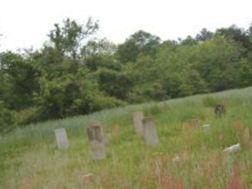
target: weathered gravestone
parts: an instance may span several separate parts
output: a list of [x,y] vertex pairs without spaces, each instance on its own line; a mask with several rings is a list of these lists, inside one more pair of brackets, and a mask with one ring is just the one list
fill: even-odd
[[238,142],[238,144],[236,144],[224,149],[223,151],[227,153],[232,153],[239,152],[241,150],[241,146]]
[[215,104],[214,111],[214,112],[217,117],[221,117],[222,116],[226,113],[226,109],[224,104],[217,104],[216,106]]
[[211,129],[211,125],[209,124],[204,124],[202,127],[203,132],[208,133],[209,133],[210,129]]
[[135,131],[139,136],[143,136],[143,122],[142,122],[144,118],[144,113],[140,111],[136,112],[134,112],[133,115],[133,122]]
[[59,128],[61,129],[56,129],[55,132],[56,139],[57,145],[59,149],[67,149],[69,146],[68,138],[67,137],[66,130],[63,128]]
[[88,174],[80,175],[80,184],[79,188],[82,189],[91,188],[93,183],[94,183],[94,175],[91,173]]
[[87,133],[90,144],[92,157],[93,160],[101,160],[105,158],[106,156],[106,142],[102,127],[100,124],[96,123],[89,125],[87,129]]
[[148,118],[144,118],[142,122],[143,122],[143,135],[145,142],[148,146],[153,146],[153,147],[158,145],[159,141],[155,125],[153,118],[147,117]]

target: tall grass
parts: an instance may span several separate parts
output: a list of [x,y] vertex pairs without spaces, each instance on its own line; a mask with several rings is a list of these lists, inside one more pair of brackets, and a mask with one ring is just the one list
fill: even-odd
[[[246,189],[252,188],[252,153],[249,147],[244,147],[240,153],[229,155],[223,153],[223,149],[242,140],[237,134],[238,123],[252,130],[252,88],[237,90],[232,90],[219,93],[181,98],[158,103],[153,102],[139,105],[131,105],[126,107],[101,111],[87,116],[80,116],[59,120],[48,121],[43,123],[29,125],[0,138],[0,188],[16,189],[65,188],[69,189],[76,188],[130,188],[137,189],[166,188],[221,189],[231,187],[232,173],[234,176],[234,163],[239,161],[239,182]],[[107,148],[108,158],[99,162],[93,162],[90,156],[88,143],[85,131],[85,127],[94,120],[99,121],[104,125],[109,144]],[[131,116],[133,111],[143,110],[146,115],[154,117],[161,144],[156,148],[150,148],[145,145],[142,139],[134,133]],[[70,149],[63,151],[57,150],[55,142],[54,129],[62,127],[66,128],[70,143]],[[212,106],[218,102],[225,102],[227,112],[223,118],[215,118]],[[201,125],[210,123],[211,127],[209,133],[204,132],[199,128],[183,127],[193,119],[197,119]],[[91,181],[85,182],[85,174],[93,174]]]

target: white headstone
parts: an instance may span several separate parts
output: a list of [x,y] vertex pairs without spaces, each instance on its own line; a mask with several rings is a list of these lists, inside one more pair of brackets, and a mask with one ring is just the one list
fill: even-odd
[[139,136],[143,136],[143,122],[142,122],[144,117],[144,113],[140,111],[136,112],[134,112],[133,115],[133,122],[135,131]]
[[159,141],[155,125],[154,120],[151,118],[144,118],[143,121],[143,133],[144,139],[146,144],[150,146],[154,146],[153,147],[158,145]]
[[88,138],[90,143],[92,158],[94,160],[101,160],[105,158],[106,156],[106,140],[104,135],[103,130],[101,125],[96,123],[97,124],[92,124],[88,126],[87,131]]
[[234,145],[233,145],[225,149],[224,148],[224,152],[228,153],[232,153],[239,152],[241,149],[241,147],[239,143]]
[[55,132],[56,139],[57,145],[59,149],[67,149],[69,146],[68,138],[67,137],[66,130],[63,128],[59,128],[61,129],[56,129]]

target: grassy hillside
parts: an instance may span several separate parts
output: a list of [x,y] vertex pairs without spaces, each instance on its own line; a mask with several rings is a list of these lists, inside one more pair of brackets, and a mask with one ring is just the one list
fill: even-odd
[[[252,188],[252,150],[246,145],[242,145],[242,152],[230,155],[223,153],[224,148],[242,141],[241,134],[243,127],[248,127],[252,130],[252,88],[238,90],[232,90],[215,94],[203,95],[171,100],[165,102],[134,105],[122,108],[102,111],[86,116],[75,117],[63,120],[50,121],[25,127],[0,138],[0,188],[7,189],[55,189],[70,189],[83,188],[84,175],[92,173],[93,179],[87,188],[103,188],[107,189],[114,188],[152,189],[157,188],[176,188],[203,189],[207,188],[220,189],[227,188],[228,182],[242,182],[245,188]],[[85,131],[85,127],[94,120],[98,120],[104,125],[106,134],[109,141],[108,152],[108,158],[99,162],[93,162],[90,157],[88,142]],[[155,120],[160,141],[160,145],[156,148],[147,147],[142,140],[134,133],[131,115],[135,110],[143,110],[146,115],[151,115]],[[54,129],[61,127],[66,128],[70,143],[70,149],[63,151],[57,150],[55,142]],[[200,119],[201,125],[209,123],[212,127],[208,134],[199,129],[193,129],[187,126],[191,119]],[[212,105],[219,102],[226,104],[227,112],[224,117],[217,119],[214,115]]]

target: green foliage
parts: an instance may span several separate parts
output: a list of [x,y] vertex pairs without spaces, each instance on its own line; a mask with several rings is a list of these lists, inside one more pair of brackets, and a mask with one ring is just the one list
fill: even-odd
[[12,130],[13,130],[14,127],[15,129],[15,112],[10,110],[6,108],[4,103],[1,100],[0,102],[0,133],[6,133]]
[[200,33],[201,34],[197,34],[196,36],[196,40],[199,41],[206,41],[212,39],[214,34],[212,33],[214,32],[209,31],[205,28],[203,28]]
[[250,52],[252,49],[252,43],[250,42],[248,32],[250,31],[245,31],[244,29],[240,28],[239,28],[235,25],[233,25],[227,28],[223,28],[219,29],[216,31],[216,35],[224,36],[225,38],[230,39],[231,39],[237,42],[244,47],[242,54],[242,56],[247,56]]
[[19,110],[30,106],[33,104],[32,99],[32,93],[38,89],[38,81],[39,71],[35,68],[32,60],[26,59],[19,55],[11,52],[8,52],[0,54],[0,88],[1,100],[5,102],[8,107],[12,109],[17,109]]
[[129,37],[126,41],[126,42],[120,45],[119,45],[117,53],[118,57],[119,55],[119,60],[123,63],[131,62],[135,62],[140,54],[153,56],[156,54],[158,47],[160,43],[160,38],[144,31],[140,30]]
[[71,116],[81,114],[85,114],[106,108],[111,108],[122,104],[120,101],[113,98],[105,95],[99,91],[98,86],[92,81],[87,79],[88,74],[85,70],[72,74],[68,74],[58,78],[54,78],[53,80],[48,80],[45,75],[40,82],[41,88],[40,92],[35,95],[35,101],[40,110],[40,115],[42,119],[55,118],[62,118],[67,116]]
[[51,43],[53,44],[53,46],[61,56],[69,56],[69,55],[74,59],[76,59],[81,47],[82,47],[83,40],[87,38],[95,32],[98,28],[98,24],[94,22],[93,22],[91,18],[90,17],[85,26],[79,25],[76,21],[68,19],[64,20],[63,25],[64,26],[59,26],[61,25],[57,24],[54,25],[55,29],[51,31],[49,35]]
[[101,90],[106,92],[109,96],[115,97],[123,100],[127,98],[129,91],[130,93],[131,86],[132,84],[127,75],[121,72],[114,70],[103,68],[98,70],[97,74],[99,85]]
[[195,65],[199,71],[208,84],[208,86],[212,91],[216,91],[223,90],[236,87],[238,79],[237,77],[239,73],[236,71],[237,65],[239,62],[240,55],[243,48],[236,42],[226,38],[222,37],[216,37],[208,41],[199,45],[199,48],[197,48],[196,57],[196,61],[199,63]]
[[[100,40],[94,36],[99,27],[97,23],[89,19],[84,25],[70,19],[65,19],[62,24],[55,24],[53,29],[48,34],[49,39],[40,50],[25,50],[24,53],[4,52],[0,53],[0,101],[4,101],[4,110],[14,112],[14,121],[17,125],[21,125],[42,120],[62,118],[89,113],[103,109],[116,107],[130,103],[157,101],[197,94],[234,88],[246,87],[252,85],[252,31],[251,27],[246,30],[234,26],[218,29],[213,33],[204,28],[195,37],[189,36],[184,39],[163,41],[157,36],[141,30],[134,33],[122,44],[116,45],[105,38]],[[211,102],[204,102],[210,105]]]
[[247,86],[252,85],[252,61],[250,61],[247,59],[241,59],[239,62],[238,73],[239,71],[239,82],[241,86]]
[[17,125],[24,126],[32,122],[36,122],[39,121],[39,111],[37,107],[32,107],[24,109],[23,109],[19,111],[15,112],[15,122]]

